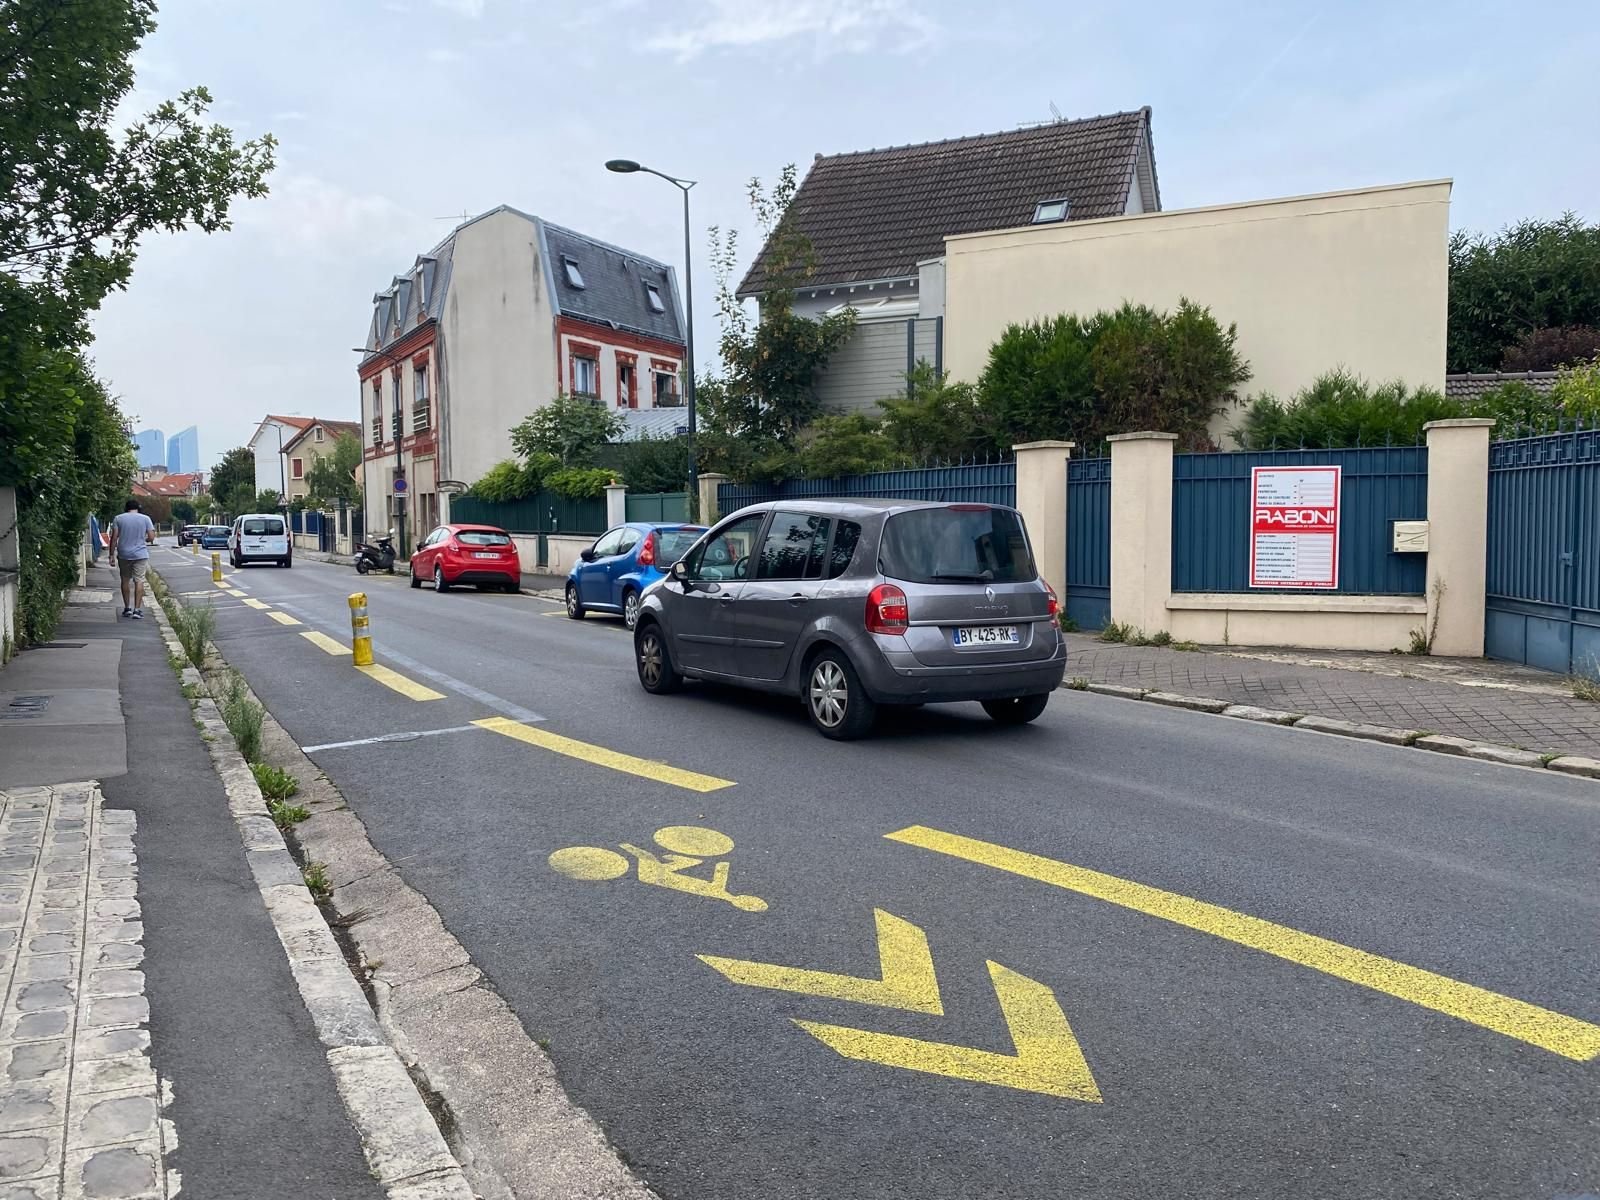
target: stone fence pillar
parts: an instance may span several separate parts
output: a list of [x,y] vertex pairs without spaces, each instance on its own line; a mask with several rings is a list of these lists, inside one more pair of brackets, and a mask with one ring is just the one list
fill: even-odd
[[1013,446],[1016,458],[1016,506],[1025,523],[1040,576],[1054,588],[1063,606],[1066,600],[1067,476],[1070,453],[1076,443],[1069,441],[1042,440]]
[[1429,629],[1433,631],[1432,654],[1478,658],[1484,654],[1487,550],[1489,444],[1492,419],[1455,419],[1430,422],[1424,426],[1428,450],[1427,509],[1429,528],[1426,584],[1428,591]]
[[1168,602],[1171,596],[1173,463],[1176,435],[1158,432],[1135,432],[1110,436],[1111,480],[1110,559],[1110,619],[1150,634],[1167,629],[1169,624]]

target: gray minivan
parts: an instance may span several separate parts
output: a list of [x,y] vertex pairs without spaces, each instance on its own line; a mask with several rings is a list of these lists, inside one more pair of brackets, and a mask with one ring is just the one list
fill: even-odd
[[833,739],[857,738],[870,731],[879,706],[978,700],[994,720],[1017,725],[1039,717],[1065,673],[1065,650],[1059,629],[1057,596],[1037,573],[1020,513],[1000,505],[876,500],[789,500],[752,506],[729,516],[703,535],[643,597],[634,641],[638,677],[645,690],[658,695],[678,690],[686,678],[712,680],[801,697],[816,730]]

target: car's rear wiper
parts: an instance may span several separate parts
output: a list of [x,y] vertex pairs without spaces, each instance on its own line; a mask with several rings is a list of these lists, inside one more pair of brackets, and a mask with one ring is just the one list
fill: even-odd
[[982,574],[938,573],[929,576],[930,580],[939,581],[966,582],[982,582],[987,583],[992,581],[994,577],[992,571],[986,569]]

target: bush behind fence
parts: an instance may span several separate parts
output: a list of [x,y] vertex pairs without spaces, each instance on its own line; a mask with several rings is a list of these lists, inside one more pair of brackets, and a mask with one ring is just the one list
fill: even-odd
[[751,504],[788,499],[824,499],[871,498],[1014,505],[1016,496],[1016,468],[1014,460],[953,464],[877,472],[833,478],[789,480],[774,484],[720,484],[718,492],[718,510],[725,514]]

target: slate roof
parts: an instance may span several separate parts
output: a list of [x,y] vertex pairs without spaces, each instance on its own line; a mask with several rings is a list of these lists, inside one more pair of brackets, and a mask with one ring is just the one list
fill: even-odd
[[1447,375],[1445,379],[1445,393],[1447,397],[1469,399],[1478,398],[1503,384],[1510,382],[1524,383],[1541,394],[1549,394],[1559,374],[1554,371],[1471,373]]
[[[437,319],[442,315],[450,277],[455,235],[454,231],[426,254],[417,257],[407,275],[393,277],[388,288],[373,297],[374,310],[364,344],[369,350],[388,347],[428,320]],[[421,303],[423,293],[413,285],[418,267],[423,268],[427,305]],[[397,303],[400,309],[400,321],[395,325],[394,312]],[[277,418],[293,422],[298,418]]]
[[362,429],[360,422],[354,421],[313,418],[303,418],[306,423],[283,447],[285,453],[306,439],[319,424],[327,433],[330,442],[344,432],[361,435]]
[[[807,286],[914,276],[918,261],[943,255],[945,236],[1029,225],[1039,202],[1066,197],[1071,221],[1123,215],[1142,147],[1150,141],[1151,109],[1145,109],[943,141],[817,157],[794,198],[791,210],[800,230],[811,239],[817,267]],[[740,285],[740,296],[759,293],[766,266],[765,246]],[[1160,208],[1152,152],[1150,171],[1154,204],[1146,203],[1147,211]]]
[[[550,271],[560,311],[565,315],[682,344],[684,340],[672,269],[657,261],[548,222],[541,222]],[[573,287],[563,266],[568,257],[577,262],[585,287]],[[649,306],[645,283],[655,285],[665,311],[656,314]]]

